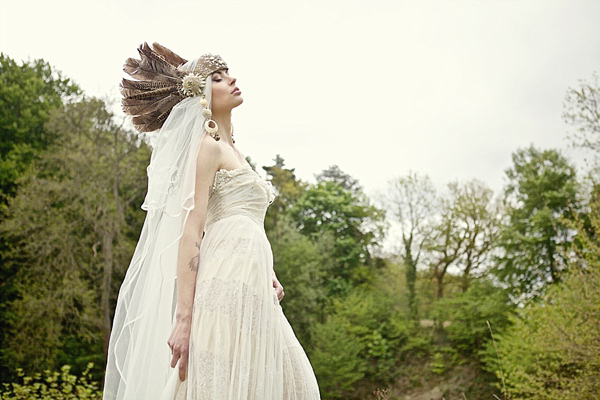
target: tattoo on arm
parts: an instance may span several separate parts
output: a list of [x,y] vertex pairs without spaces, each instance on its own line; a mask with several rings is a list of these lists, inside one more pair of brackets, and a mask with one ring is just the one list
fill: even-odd
[[191,271],[196,272],[199,270],[200,254],[200,243],[196,242],[195,245],[198,249],[198,253],[196,256],[192,257],[188,265]]

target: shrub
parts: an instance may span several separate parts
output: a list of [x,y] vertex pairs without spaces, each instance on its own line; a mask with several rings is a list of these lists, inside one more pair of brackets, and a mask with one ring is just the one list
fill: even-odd
[[90,375],[90,371],[93,367],[93,363],[89,363],[86,370],[78,377],[70,374],[71,367],[68,365],[63,366],[60,372],[52,372],[47,370],[42,374],[37,373],[33,377],[25,375],[22,369],[17,369],[17,374],[23,383],[4,383],[4,390],[2,394],[2,400],[22,399],[59,400],[75,399],[88,400],[98,400],[102,399],[102,393],[99,389],[97,383],[92,381]]

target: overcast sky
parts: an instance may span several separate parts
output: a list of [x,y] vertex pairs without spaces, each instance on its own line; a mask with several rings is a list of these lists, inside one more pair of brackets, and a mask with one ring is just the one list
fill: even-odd
[[429,175],[439,188],[452,180],[482,179],[498,193],[504,182],[504,170],[511,165],[511,153],[520,147],[529,146],[566,148],[565,134],[568,128],[560,118],[566,89],[600,70],[600,1],[467,1],[267,1],[216,2],[200,1],[0,1],[0,50],[16,60],[42,58],[84,87],[86,93],[119,100],[118,86],[126,57],[137,57],[136,49],[142,41],[161,43],[189,60],[206,52],[219,53],[229,65],[231,74],[237,78],[244,102],[234,113],[236,145],[259,166],[270,165],[278,153],[302,180],[314,181],[313,175],[333,164],[358,179],[368,194],[385,189],[388,179],[414,171]]

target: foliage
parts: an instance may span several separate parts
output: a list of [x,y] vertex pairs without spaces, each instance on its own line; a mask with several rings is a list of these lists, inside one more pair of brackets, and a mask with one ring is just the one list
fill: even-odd
[[[597,237],[588,236],[581,228],[578,239],[582,246],[577,251],[563,282],[551,287],[539,302],[532,302],[515,317],[511,317],[514,326],[501,333],[497,339],[500,362],[496,358],[493,347],[489,344],[484,354],[489,370],[501,377],[503,372],[506,385],[506,394],[512,398],[565,399],[597,398],[600,391],[600,292],[600,250]],[[600,227],[600,203],[596,202],[592,206],[592,222],[596,227]],[[582,224],[578,223],[577,227],[582,228]]]
[[284,168],[285,164],[284,160],[279,154],[274,160],[275,164],[271,166],[263,166],[262,168],[267,172],[268,176],[274,187],[277,195],[273,203],[269,206],[267,214],[265,218],[265,230],[268,232],[274,230],[280,219],[284,218],[287,211],[301,195],[306,187],[305,183],[297,179],[295,175],[295,168]]
[[325,278],[328,274],[331,267],[331,254],[334,240],[329,236],[322,237],[320,241],[314,242],[299,233],[288,218],[279,219],[276,229],[270,235],[270,239],[274,261],[274,268],[278,278],[285,288],[285,296],[281,304],[287,318],[294,328],[294,332],[309,354],[312,347],[312,329],[316,324],[325,320],[325,312],[327,301],[325,287]]
[[72,99],[81,93],[80,88],[42,59],[26,62],[20,65],[2,52],[0,56],[0,126],[2,137],[0,144],[0,192],[5,195],[10,195],[14,194],[18,177],[25,172],[33,160],[37,151],[47,148],[54,140],[55,136],[46,131],[44,125],[50,117],[51,111],[61,107],[65,100]]
[[350,175],[344,172],[336,165],[331,165],[328,169],[324,170],[320,173],[315,175],[317,182],[332,182],[343,188],[345,190],[358,194],[362,192],[362,188],[358,180],[354,178]]
[[579,88],[569,88],[565,96],[563,118],[568,124],[576,128],[576,131],[570,134],[570,138],[574,146],[589,149],[593,151],[597,154],[600,149],[600,88],[598,80],[598,74],[594,72],[590,81],[580,80]]
[[372,270],[367,266],[374,264],[370,252],[370,248],[376,245],[383,232],[383,212],[371,205],[366,197],[361,193],[357,194],[346,190],[332,181],[318,183],[308,188],[289,210],[289,215],[296,223],[300,232],[315,241],[327,233],[331,234],[335,238],[333,255],[335,262],[327,282],[329,294],[346,294],[351,287],[371,281],[373,275]]
[[325,398],[349,398],[351,392],[361,386],[375,383],[386,384],[392,382],[400,348],[407,342],[408,332],[406,322],[395,309],[394,301],[384,294],[369,290],[356,290],[344,298],[335,300],[335,312],[329,316],[324,324],[317,325],[314,336],[315,348],[312,352],[311,360]]
[[437,298],[440,299],[444,296],[445,278],[450,267],[458,268],[461,273],[461,286],[462,292],[468,290],[472,277],[482,273],[482,269],[490,265],[494,248],[497,240],[502,213],[498,203],[493,198],[493,192],[482,182],[475,179],[465,183],[451,182],[448,186],[448,193],[440,197],[439,216],[434,224],[431,234],[426,246],[429,268],[437,283]]
[[33,376],[25,376],[23,370],[19,368],[17,374],[23,383],[18,383],[4,384],[4,390],[2,394],[2,400],[23,399],[58,400],[68,400],[72,399],[91,400],[98,400],[102,399],[102,392],[98,389],[97,384],[91,379],[90,370],[94,367],[91,362],[79,377],[71,374],[69,365],[65,365],[61,368],[61,372],[52,372],[48,370],[44,371],[44,374],[38,373]]
[[[381,285],[377,282],[378,291],[366,288],[352,291],[346,297],[334,299],[333,312],[324,324],[318,325],[315,330],[315,344],[317,348],[313,352],[311,359],[320,384],[324,386],[324,392],[329,394],[330,398],[349,398],[341,396],[348,390],[373,383],[386,384],[393,380],[401,350],[409,338],[407,322],[397,310],[398,299],[393,293],[389,292],[390,286]],[[338,363],[347,363],[343,369]]]
[[118,126],[101,100],[87,99],[54,111],[46,126],[47,131],[58,135],[46,151],[40,153],[29,175],[25,177],[15,197],[10,200],[7,217],[0,226],[3,236],[9,239],[11,248],[3,254],[6,263],[18,270],[13,283],[19,297],[10,304],[11,325],[2,347],[2,360],[5,367],[19,366],[28,371],[39,371],[45,368],[55,368],[59,360],[76,365],[87,362],[86,358],[92,355],[103,362],[102,346],[97,343],[107,344],[116,286],[123,274],[145,214],[133,205],[141,203],[146,184],[144,166],[149,155],[147,148]]
[[367,362],[358,355],[364,350],[364,344],[350,333],[350,322],[341,317],[330,316],[324,324],[319,324],[315,329],[315,347],[312,353],[311,362],[319,383],[322,397],[326,399],[347,399],[357,381],[364,377],[364,373],[367,367]]
[[456,231],[454,235],[460,238],[462,243],[456,265],[461,270],[461,288],[463,292],[469,288],[471,279],[484,275],[492,260],[492,255],[496,245],[501,221],[503,217],[503,211],[498,201],[494,199],[493,191],[484,183],[475,179],[464,183],[453,182],[448,185],[451,214],[456,220]]
[[[81,92],[79,87],[66,78],[58,71],[41,59],[21,63],[20,65],[6,54],[0,53],[0,133],[2,137],[0,144],[0,221],[6,217],[6,201],[16,193],[19,179],[28,172],[39,151],[48,147],[56,137],[48,132],[43,126],[48,120],[52,111],[62,106],[64,101],[78,96]],[[15,316],[8,305],[20,296],[13,283],[19,268],[13,264],[8,263],[3,257],[13,244],[5,237],[0,235],[0,345],[3,343]],[[8,373],[4,363],[0,363],[0,377]]]
[[492,270],[499,279],[511,288],[512,294],[518,299],[539,296],[548,284],[560,282],[565,263],[563,256],[563,248],[568,247],[572,241],[573,233],[561,218],[572,218],[572,210],[577,209],[576,200],[577,186],[574,166],[557,150],[539,150],[532,146],[513,153],[513,166],[506,171],[509,182],[506,190],[508,218],[502,229],[499,241],[503,254],[498,258],[496,267]]
[[419,326],[419,315],[416,286],[417,276],[417,268],[422,259],[421,255],[431,237],[437,202],[437,196],[432,183],[428,176],[421,176],[415,173],[411,173],[404,177],[400,177],[390,181],[388,192],[382,197],[382,201],[392,217],[400,225],[401,235],[401,245],[396,249],[405,266],[406,282],[408,290],[406,299],[409,309],[409,317],[414,331]]
[[491,281],[482,278],[474,281],[466,292],[460,292],[437,301],[434,306],[434,312],[438,320],[449,321],[449,325],[444,329],[453,348],[461,352],[464,356],[468,356],[483,348],[490,338],[487,321],[498,330],[507,327],[509,323],[508,318],[514,308],[511,304],[506,291],[494,286]]

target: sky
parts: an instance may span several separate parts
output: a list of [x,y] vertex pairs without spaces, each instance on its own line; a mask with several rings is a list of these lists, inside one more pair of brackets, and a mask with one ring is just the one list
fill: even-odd
[[120,117],[118,83],[125,75],[121,68],[127,57],[137,57],[137,47],[143,42],[158,42],[189,60],[208,52],[222,55],[241,89],[244,103],[233,111],[236,145],[259,166],[272,165],[275,154],[280,154],[301,179],[314,183],[314,175],[334,164],[360,181],[368,195],[385,192],[390,179],[414,172],[428,175],[439,189],[451,181],[483,180],[498,194],[505,183],[504,172],[511,164],[511,154],[521,147],[559,148],[575,160],[579,156],[567,147],[567,126],[561,117],[565,92],[600,69],[600,1],[283,1],[91,1],[16,1],[0,0],[0,51],[17,60],[42,58],[79,84],[88,95],[102,96],[113,101]]

